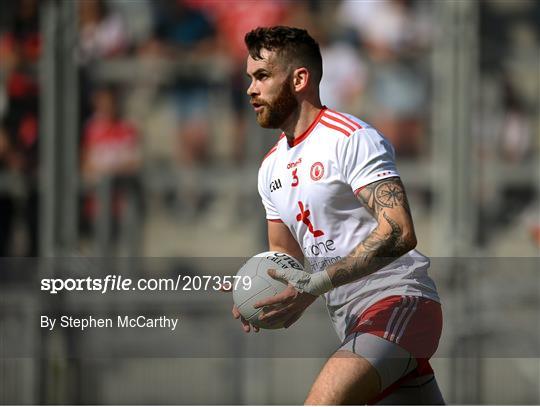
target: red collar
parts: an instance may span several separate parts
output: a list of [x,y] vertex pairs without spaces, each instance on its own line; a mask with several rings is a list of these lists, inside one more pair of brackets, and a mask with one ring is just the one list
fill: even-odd
[[324,112],[327,108],[326,106],[323,106],[319,113],[315,119],[309,127],[299,136],[294,138],[292,142],[290,144],[288,139],[287,141],[288,144],[291,148],[296,146],[306,139],[318,123],[320,120]]

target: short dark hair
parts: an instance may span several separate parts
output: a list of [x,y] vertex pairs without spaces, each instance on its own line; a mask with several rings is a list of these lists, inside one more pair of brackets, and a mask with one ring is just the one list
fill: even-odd
[[247,33],[244,39],[246,45],[250,56],[256,60],[262,59],[261,54],[262,49],[275,52],[288,63],[308,68],[314,77],[314,82],[319,84],[323,74],[322,61],[319,45],[309,34],[307,30],[293,27],[281,26],[274,26],[272,27],[259,27]]

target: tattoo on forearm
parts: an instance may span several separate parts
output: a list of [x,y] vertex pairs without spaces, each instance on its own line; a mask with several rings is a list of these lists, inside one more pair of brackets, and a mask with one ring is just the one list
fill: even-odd
[[[403,185],[399,178],[390,178],[367,186],[358,193],[358,197],[370,213],[378,220],[379,224],[351,254],[335,265],[329,272],[332,282],[335,287],[351,282],[376,271],[387,265],[411,249],[411,242],[404,239],[401,225],[384,210],[390,208],[403,207],[410,217],[410,211]],[[386,222],[386,232],[382,233],[380,226],[382,222]]]

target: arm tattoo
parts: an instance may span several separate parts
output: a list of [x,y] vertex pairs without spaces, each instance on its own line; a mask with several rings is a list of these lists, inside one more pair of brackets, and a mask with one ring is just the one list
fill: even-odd
[[[410,210],[404,188],[399,178],[395,177],[369,184],[358,193],[359,199],[365,207],[378,221],[378,226],[355,248],[351,254],[328,270],[334,287],[349,283],[374,272],[389,264],[410,250],[417,241],[412,242],[410,237],[404,237],[402,225],[391,216],[387,209],[402,207],[410,219]],[[383,221],[385,228],[380,228]]]
[[378,218],[379,212],[385,208],[392,208],[402,206],[410,216],[410,209],[403,185],[400,179],[396,177],[393,177],[379,182],[375,182],[368,185],[358,192],[357,196],[363,204],[371,213],[376,218]]

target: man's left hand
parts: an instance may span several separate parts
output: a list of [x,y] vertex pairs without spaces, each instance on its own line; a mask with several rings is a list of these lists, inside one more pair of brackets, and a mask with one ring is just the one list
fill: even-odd
[[[284,291],[272,297],[269,297],[254,304],[255,308],[265,307],[259,316],[259,319],[273,325],[284,321],[284,328],[287,328],[298,320],[306,308],[314,302],[317,297],[305,292],[301,293],[296,290],[291,284]],[[272,270],[267,273],[272,276]]]
[[268,275],[289,285],[283,292],[271,297],[262,300],[253,305],[257,308],[268,307],[268,309],[264,309],[259,318],[260,319],[271,324],[276,324],[280,322],[284,322],[284,327],[287,328],[297,321],[308,306],[312,304],[319,295],[332,288],[327,275],[312,275],[302,271],[290,269],[277,271],[272,269],[268,271]]

